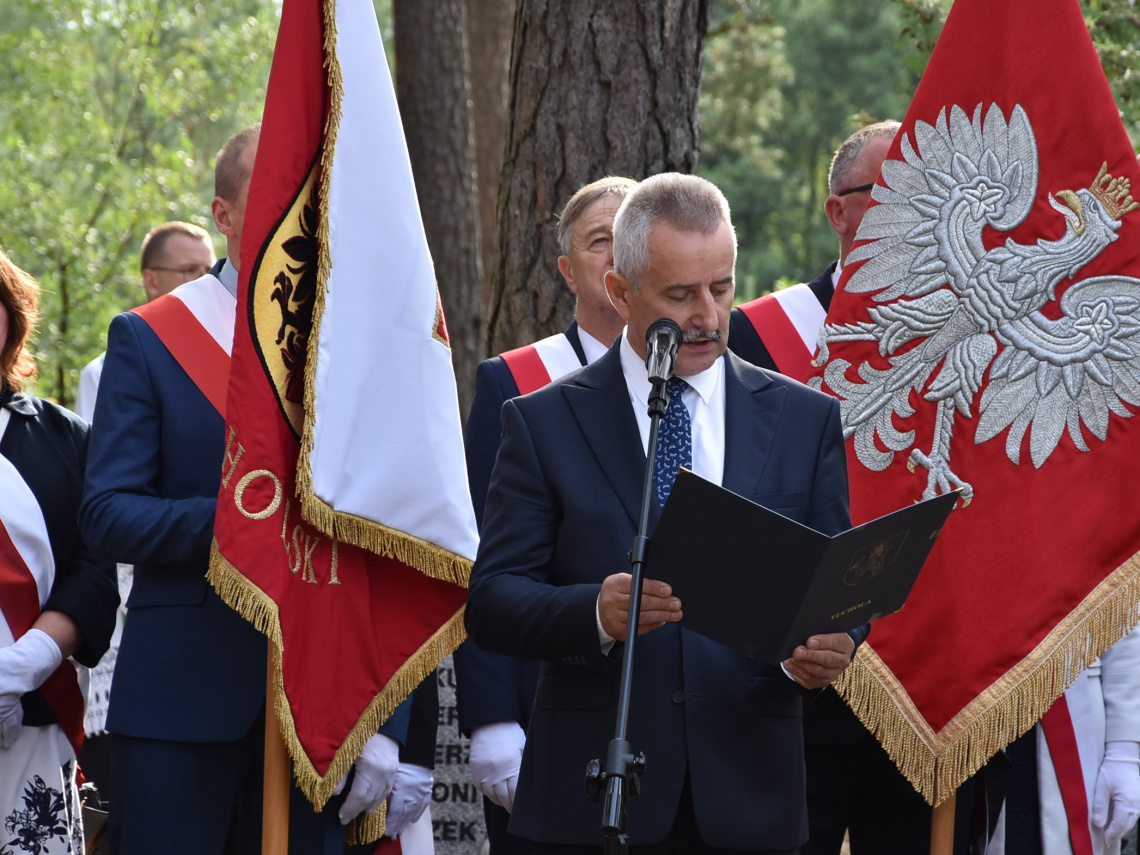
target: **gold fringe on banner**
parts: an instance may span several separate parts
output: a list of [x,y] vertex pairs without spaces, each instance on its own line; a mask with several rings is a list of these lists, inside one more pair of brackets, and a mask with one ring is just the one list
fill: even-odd
[[315,426],[315,396],[317,352],[331,266],[329,250],[329,208],[327,176],[333,160],[343,109],[343,75],[336,53],[335,0],[326,0],[324,7],[324,52],[330,98],[330,104],[321,159],[320,209],[318,232],[318,274],[304,378],[304,425],[297,471],[297,483],[303,518],[327,535],[401,562],[433,578],[466,587],[473,562],[437,545],[369,519],[335,509],[316,496],[313,487],[311,463]]
[[902,685],[869,644],[863,645],[853,663],[833,685],[866,727],[876,736],[894,763],[929,804],[938,805],[954,793],[965,780],[979,770],[994,754],[1031,728],[1089,664],[1140,622],[1140,555],[1138,551],[1107,578],[1025,658],[961,710],[941,731],[935,733],[919,712]]
[[[235,610],[268,638],[276,691],[276,717],[293,763],[295,781],[317,811],[322,809],[363,750],[365,743],[378,732],[380,726],[411,693],[465,638],[462,607],[399,668],[362,714],[335,754],[324,776],[319,775],[299,740],[291,709],[285,692],[282,664],[283,639],[277,604],[224,557],[214,539],[207,578],[225,603]],[[366,837],[360,842],[369,843],[379,839],[384,829],[384,813],[378,810],[361,822],[357,833]]]

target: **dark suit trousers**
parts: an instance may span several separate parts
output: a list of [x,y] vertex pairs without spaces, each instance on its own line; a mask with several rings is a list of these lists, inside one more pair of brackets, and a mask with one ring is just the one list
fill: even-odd
[[[633,855],[799,855],[801,849],[779,850],[754,850],[730,849],[711,847],[704,843],[700,836],[695,817],[689,779],[686,773],[677,814],[672,828],[664,840],[656,844],[643,846],[631,845],[628,850]],[[596,855],[602,848],[601,821],[601,803],[598,807],[598,821],[599,833],[598,844],[594,846],[582,846],[553,844],[518,840],[523,846],[517,850],[532,855]]]
[[224,852],[241,853],[261,851],[261,800],[264,739],[264,716],[260,718],[241,739],[231,742],[198,743],[145,739],[114,734],[112,738],[112,762],[114,789],[111,794],[109,824],[112,854],[119,855],[219,855]]
[[895,766],[877,741],[869,734],[857,741],[836,744],[809,743],[804,747],[807,773],[807,794],[810,840],[802,848],[801,855],[839,855],[845,831],[850,831],[851,855],[928,855],[930,849],[931,809]]
[[[115,788],[110,810],[111,851],[116,855],[254,855],[261,852],[262,792],[264,757],[264,719],[262,715],[246,735],[234,742],[214,743],[171,742],[114,735],[112,745]],[[334,796],[318,814],[293,782],[290,789],[289,849],[298,855],[344,855],[347,829],[339,823],[338,812],[352,784],[351,775],[340,795]]]

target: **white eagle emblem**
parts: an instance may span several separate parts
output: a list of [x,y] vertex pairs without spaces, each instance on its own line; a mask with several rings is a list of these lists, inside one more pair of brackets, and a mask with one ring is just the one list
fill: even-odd
[[[1112,178],[1103,166],[1091,188],[1050,193],[1049,203],[1066,222],[1062,238],[1023,246],[1010,240],[988,251],[982,241],[986,227],[1007,232],[1025,221],[1033,205],[1038,184],[1038,158],[1034,132],[1024,109],[1016,105],[1009,119],[993,104],[983,118],[981,104],[971,117],[958,106],[940,112],[936,125],[916,122],[913,141],[902,137],[902,160],[887,160],[872,195],[878,205],[868,208],[857,236],[865,243],[850,253],[847,263],[866,262],[847,280],[847,292],[875,292],[868,322],[824,325],[816,365],[826,365],[823,380],[840,399],[845,438],[853,437],[859,463],[876,472],[887,468],[896,453],[909,450],[908,467],[928,470],[924,499],[959,488],[965,504],[974,496],[971,485],[951,469],[950,444],[957,416],[974,424],[974,443],[989,441],[1009,427],[1005,454],[1017,465],[1027,430],[1032,464],[1039,468],[1055,450],[1066,428],[1077,449],[1089,451],[1080,425],[1103,442],[1111,413],[1128,419],[1132,414],[1125,405],[1140,405],[1140,279],[1115,275],[1076,280],[1057,302],[1055,290],[1119,238],[1120,217],[1136,208],[1126,179]],[[890,368],[859,364],[857,381],[848,377],[849,361],[829,360],[829,345],[849,341],[876,341]],[[914,416],[911,391],[938,408],[928,452],[917,448],[915,430],[899,431],[894,423]],[[987,378],[988,382],[974,413],[975,398]]]

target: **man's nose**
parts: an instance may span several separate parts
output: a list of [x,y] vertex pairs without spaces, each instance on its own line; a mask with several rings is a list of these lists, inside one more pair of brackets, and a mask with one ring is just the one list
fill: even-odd
[[689,321],[690,325],[706,331],[718,329],[718,320],[716,302],[711,293],[707,291],[702,291],[692,305]]

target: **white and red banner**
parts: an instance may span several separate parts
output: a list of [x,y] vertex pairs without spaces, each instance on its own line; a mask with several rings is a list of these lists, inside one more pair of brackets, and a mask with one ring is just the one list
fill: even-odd
[[564,333],[559,333],[534,343],[500,354],[516,384],[520,395],[524,395],[544,387],[554,379],[561,377],[581,367],[581,363],[570,342]]
[[810,360],[816,348],[818,332],[827,314],[808,284],[800,283],[763,296],[739,307],[764,343],[781,373],[802,382],[806,380],[810,372]]
[[[376,19],[371,3],[285,0],[243,230],[242,260],[227,407],[227,438],[210,579],[227,601],[268,635],[279,692],[276,710],[300,786],[317,807],[323,805],[382,721],[463,637],[462,608],[477,539],[465,474],[456,390],[444,324]],[[378,811],[358,836],[375,840],[383,827]]]
[[[28,484],[8,459],[0,455],[0,556],[0,647],[10,646],[25,635],[38,619],[52,589],[56,570],[46,523],[39,505]],[[74,752],[78,755],[83,739],[84,700],[75,668],[66,658],[39,688],[40,693],[51,709]],[[3,433],[4,420],[0,418],[0,437]]]
[[1140,594],[1140,521],[1131,498],[1140,472],[1140,302],[1140,205],[1132,198],[1140,173],[1076,0],[957,0],[885,164],[825,324],[819,383],[840,399],[848,449],[854,522],[866,521],[922,498],[958,489],[962,495],[903,611],[880,620],[838,688],[915,787],[932,803],[939,803],[994,753],[1037,722],[1086,665],[1137,623]]

